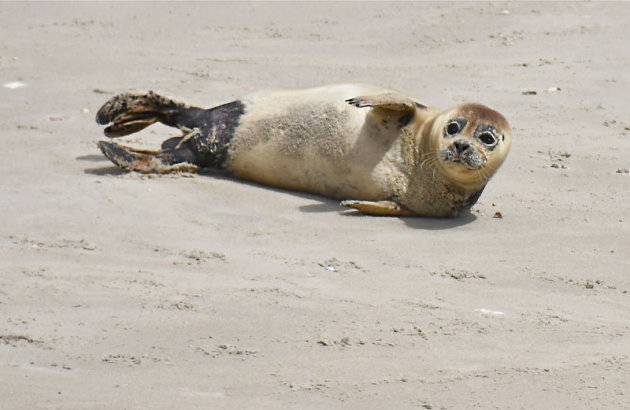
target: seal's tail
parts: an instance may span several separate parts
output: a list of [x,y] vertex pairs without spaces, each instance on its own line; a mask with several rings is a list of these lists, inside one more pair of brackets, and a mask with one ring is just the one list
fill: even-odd
[[162,144],[162,149],[158,151],[140,150],[107,141],[98,141],[98,146],[106,157],[121,168],[146,173],[166,173],[179,171],[196,172],[200,169],[195,163],[196,156],[194,150],[189,141],[200,136],[199,126],[203,123],[203,116],[208,110],[189,106],[164,97],[150,91],[146,94],[134,94],[128,93],[117,95],[105,103],[99,110],[96,116],[97,123],[107,126],[104,131],[105,135],[110,138],[117,138],[137,132],[156,122],[179,128],[185,135],[169,139]]
[[236,101],[208,109],[193,107],[172,100],[149,91],[146,95],[126,93],[113,97],[100,108],[95,118],[99,124],[107,125],[104,132],[107,137],[116,138],[137,132],[157,122],[180,129],[183,136],[171,138],[163,142],[160,151],[139,150],[108,141],[102,141],[97,144],[104,155],[117,165],[126,169],[146,173],[164,173],[180,171],[197,171],[203,167],[223,168],[226,162],[228,146],[245,108],[242,102]]

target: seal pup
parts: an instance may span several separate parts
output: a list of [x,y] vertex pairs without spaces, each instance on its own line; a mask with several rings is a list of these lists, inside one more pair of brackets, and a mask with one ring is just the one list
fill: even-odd
[[118,166],[143,173],[164,173],[180,171],[198,171],[202,168],[224,169],[236,177],[275,187],[318,194],[342,200],[341,204],[371,215],[450,217],[469,209],[478,199],[490,178],[506,158],[511,142],[511,129],[505,118],[495,110],[479,104],[467,103],[440,112],[394,90],[363,84],[340,84],[299,90],[278,89],[255,92],[235,101],[209,109],[193,107],[150,92],[146,94],[120,94],[107,101],[97,113],[96,122],[107,126],[104,131],[107,137],[114,138],[131,134],[157,122],[181,129],[182,135],[164,140],[160,150],[141,150],[104,140],[97,144],[105,156]]

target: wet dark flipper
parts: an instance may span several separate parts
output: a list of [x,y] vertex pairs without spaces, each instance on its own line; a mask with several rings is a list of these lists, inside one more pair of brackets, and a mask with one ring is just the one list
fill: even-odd
[[110,124],[105,130],[105,135],[111,138],[116,138],[137,132],[154,123],[158,122],[184,130],[189,130],[200,125],[201,118],[207,110],[190,106],[170,99],[150,91],[145,94],[138,94],[124,93],[113,97],[100,108],[96,116],[97,123],[104,125]]
[[130,171],[136,171],[142,173],[155,173],[162,174],[176,172],[199,172],[199,166],[187,162],[176,161],[175,157],[170,153],[162,151],[138,150],[108,141],[99,141],[98,146],[106,157],[118,166]]
[[123,168],[148,173],[162,173],[178,171],[197,171],[202,167],[223,168],[226,162],[228,146],[241,117],[244,112],[244,106],[239,100],[209,109],[196,108],[167,98],[150,91],[145,94],[135,94],[127,93],[118,95],[112,98],[101,107],[96,116],[96,120],[99,124],[108,125],[103,132],[110,138],[117,138],[137,132],[152,124],[158,122],[177,128],[182,132],[182,136],[171,138],[163,142],[161,151],[143,151],[103,141],[99,143],[99,147],[108,158]]

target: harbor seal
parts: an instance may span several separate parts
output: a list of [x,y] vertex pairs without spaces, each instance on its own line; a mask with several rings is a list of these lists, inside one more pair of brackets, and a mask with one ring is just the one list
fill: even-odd
[[120,167],[144,173],[164,173],[178,171],[197,171],[202,168],[224,169],[235,177],[279,188],[312,193],[343,200],[341,204],[371,215],[450,217],[467,210],[477,201],[488,181],[505,159],[511,143],[511,129],[505,118],[495,110],[476,103],[463,104],[441,112],[393,90],[365,84],[341,84],[298,90],[278,89],[255,92],[235,101],[209,109],[193,107],[150,92],[146,94],[120,94],[107,101],[96,114],[97,123],[107,126],[103,132],[110,138],[125,136],[158,122],[181,129],[183,135],[165,140],[159,150],[140,150],[105,140],[97,144],[105,156]]

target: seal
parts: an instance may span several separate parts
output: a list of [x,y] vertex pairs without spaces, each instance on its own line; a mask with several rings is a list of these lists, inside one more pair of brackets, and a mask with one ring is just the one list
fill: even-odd
[[116,138],[137,132],[156,122],[179,128],[183,135],[164,140],[160,150],[142,150],[103,140],[97,144],[106,157],[122,168],[144,173],[195,172],[203,168],[223,169],[235,177],[279,188],[312,193],[343,200],[341,204],[372,215],[451,217],[469,209],[478,199],[489,180],[506,158],[511,142],[511,129],[506,119],[494,109],[475,103],[462,104],[441,112],[394,90],[365,84],[339,84],[299,90],[278,89],[255,92],[235,101],[208,109],[193,107],[150,92],[146,94],[121,94],[112,98],[101,107],[96,116],[97,123],[108,126],[103,130],[107,137]]

